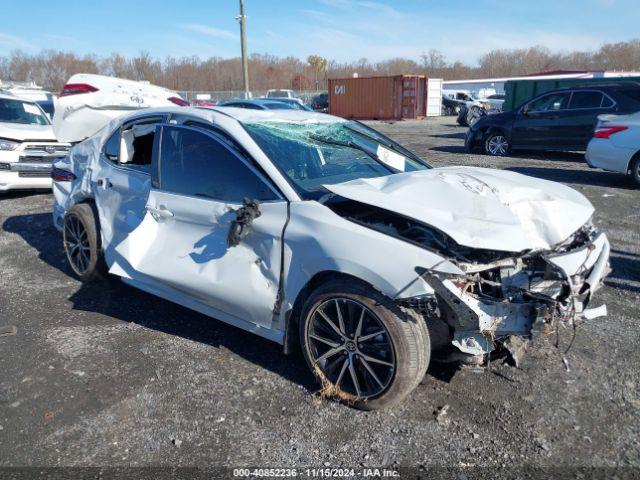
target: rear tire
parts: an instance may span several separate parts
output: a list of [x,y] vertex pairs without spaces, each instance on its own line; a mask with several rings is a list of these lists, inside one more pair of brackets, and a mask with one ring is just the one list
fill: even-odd
[[308,365],[322,386],[321,394],[362,410],[373,410],[386,408],[399,403],[418,385],[426,373],[430,356],[430,343],[426,324],[422,318],[403,311],[395,302],[365,284],[343,279],[329,280],[312,292],[302,308],[299,331],[302,350]]
[[63,246],[70,266],[77,278],[83,282],[89,282],[106,278],[108,270],[102,254],[101,241],[97,211],[92,204],[83,203],[72,206],[65,214],[63,232]]
[[640,187],[640,152],[633,157],[630,163],[630,169],[629,173],[631,177],[634,182],[636,187]]

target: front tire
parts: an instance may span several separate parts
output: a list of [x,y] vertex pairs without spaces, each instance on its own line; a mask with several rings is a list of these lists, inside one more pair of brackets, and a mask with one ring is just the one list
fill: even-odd
[[427,370],[430,354],[429,335],[424,320],[420,317],[405,313],[397,304],[367,285],[341,279],[330,281],[313,291],[303,306],[299,331],[303,354],[307,363],[322,386],[323,395],[334,398],[361,410],[374,410],[388,407],[399,403],[419,384]]
[[70,266],[77,278],[83,282],[90,282],[106,277],[108,270],[103,258],[102,253],[97,213],[92,205],[85,203],[73,205],[64,216],[63,245]]
[[498,156],[506,156],[509,154],[511,147],[506,137],[500,132],[490,133],[485,139],[484,146],[484,151],[487,155]]

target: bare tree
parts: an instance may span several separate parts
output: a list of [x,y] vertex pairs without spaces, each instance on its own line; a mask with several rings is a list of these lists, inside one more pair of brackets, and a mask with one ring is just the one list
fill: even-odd
[[434,49],[430,49],[427,53],[423,53],[421,56],[422,64],[425,70],[430,71],[436,71],[445,69],[447,67],[446,56],[439,51]]
[[[458,61],[450,63],[440,51],[432,49],[423,54],[419,61],[400,57],[374,63],[365,58],[349,62],[339,62],[312,54],[305,61],[294,57],[281,57],[265,54],[252,54],[249,59],[252,89],[265,90],[269,88],[310,87],[308,79],[316,79],[310,85],[326,88],[326,78],[350,77],[354,74],[362,76],[408,74],[420,74],[447,79],[457,79],[521,75],[559,69],[585,69],[640,70],[640,38],[625,42],[603,44],[596,52],[580,51],[555,53],[544,47],[538,46],[522,49],[500,49],[491,51],[479,57],[477,66],[470,66]],[[130,58],[115,52],[104,58],[50,50],[44,50],[36,54],[27,54],[18,50],[0,58],[0,78],[4,80],[33,81],[52,91],[59,91],[70,76],[76,73],[97,73],[139,80],[145,80],[177,90],[205,91],[242,89],[242,71],[240,59],[212,57],[204,60],[194,56],[175,58],[155,59],[147,51]]]

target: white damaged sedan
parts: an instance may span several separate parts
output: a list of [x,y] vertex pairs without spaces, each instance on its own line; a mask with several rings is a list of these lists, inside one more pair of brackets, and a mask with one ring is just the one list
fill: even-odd
[[505,171],[464,167],[431,168],[422,159],[383,135],[359,123],[327,115],[303,111],[253,111],[230,108],[168,108],[143,110],[114,120],[94,136],[75,146],[68,157],[54,165],[54,223],[63,233],[63,245],[72,269],[82,281],[90,281],[109,272],[128,284],[282,344],[289,353],[299,344],[308,364],[327,393],[359,408],[374,409],[397,403],[418,385],[425,373],[433,348],[444,348],[475,359],[486,359],[493,352],[509,352],[518,359],[516,346],[546,326],[605,314],[605,308],[586,308],[608,271],[609,242],[592,224],[593,206],[579,193],[563,185]]

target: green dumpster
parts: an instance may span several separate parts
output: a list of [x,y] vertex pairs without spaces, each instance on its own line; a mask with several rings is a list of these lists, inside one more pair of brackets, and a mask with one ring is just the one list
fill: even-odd
[[602,83],[606,83],[635,82],[640,84],[640,77],[608,77],[604,78],[580,78],[549,80],[514,80],[506,82],[505,87],[505,101],[503,105],[503,111],[509,111],[519,106],[528,100],[546,91],[553,90],[559,88]]

